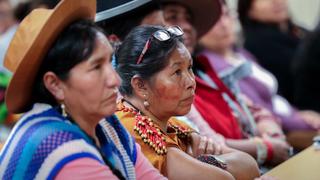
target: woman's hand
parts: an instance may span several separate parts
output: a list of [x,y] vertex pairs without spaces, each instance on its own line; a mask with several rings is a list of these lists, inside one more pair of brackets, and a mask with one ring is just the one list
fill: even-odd
[[270,137],[266,135],[264,135],[263,138],[270,142],[272,144],[273,156],[270,162],[267,162],[268,164],[275,165],[279,164],[283,162],[289,158],[289,150],[291,147],[286,141],[279,139]]
[[223,150],[223,146],[222,144],[217,142],[211,138],[208,138],[204,136],[200,136],[200,135],[196,133],[192,133],[190,136],[190,141],[188,149],[188,154],[189,154],[194,157],[197,157],[202,154],[211,154],[218,155],[222,154]]
[[319,130],[320,130],[320,114],[314,111],[306,110],[304,111],[299,111],[299,114],[305,122],[313,128]]

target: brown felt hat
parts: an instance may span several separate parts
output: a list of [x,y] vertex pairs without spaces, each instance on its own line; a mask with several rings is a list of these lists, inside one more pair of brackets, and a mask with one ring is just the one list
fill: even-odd
[[43,59],[57,37],[62,31],[67,26],[75,20],[84,19],[89,19],[94,20],[96,11],[96,0],[63,0],[53,9],[36,9],[26,16],[20,24],[10,44],[5,56],[4,62],[4,66],[12,72],[14,73],[6,91],[6,95],[5,99],[8,110],[13,113],[21,113],[26,111],[31,104],[31,95],[35,79]]
[[197,0],[199,1],[193,0],[160,0],[161,3],[177,3],[183,5],[191,12],[193,20],[193,25],[197,31],[198,35],[198,39],[199,38],[212,28],[211,27],[218,21],[222,11],[221,8],[221,4],[220,0]]

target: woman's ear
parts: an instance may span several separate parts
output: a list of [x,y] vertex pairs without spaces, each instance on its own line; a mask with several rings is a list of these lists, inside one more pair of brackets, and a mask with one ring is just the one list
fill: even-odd
[[54,96],[57,101],[64,101],[65,95],[64,97],[64,92],[62,87],[63,83],[56,75],[56,74],[50,71],[48,72],[46,72],[43,77],[43,82],[46,89]]
[[143,99],[147,94],[148,96],[148,87],[146,83],[140,76],[136,75],[131,78],[131,84],[133,92],[135,95]]

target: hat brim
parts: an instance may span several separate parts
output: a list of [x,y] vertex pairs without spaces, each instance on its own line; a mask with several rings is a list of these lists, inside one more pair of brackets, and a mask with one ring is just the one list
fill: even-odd
[[189,11],[190,10],[193,16],[193,24],[198,34],[198,38],[202,37],[205,33],[209,31],[213,25],[217,22],[220,17],[222,11],[221,8],[221,4],[220,0],[197,0],[199,1],[191,0],[161,0],[162,3],[178,3],[187,7]]
[[[96,1],[90,0],[79,0],[75,1],[71,0],[63,0],[53,10],[43,9],[37,9],[31,12],[20,24],[12,41],[17,43],[11,43],[6,54],[6,57],[4,65],[14,73],[7,89],[5,99],[8,110],[13,113],[21,113],[27,111],[31,104],[31,99],[34,82],[40,66],[42,62],[42,60],[57,37],[66,26],[72,22],[79,19],[89,19],[94,20],[96,9]],[[38,34],[32,40],[31,45],[22,58],[18,66],[12,64],[17,63],[13,56],[8,55],[19,51],[19,38],[27,38],[29,32],[36,33]],[[22,30],[17,34],[21,27],[27,24],[31,19],[34,25],[40,27],[40,30],[36,29],[37,32],[32,32],[32,26],[28,31]],[[47,19],[38,22],[35,20],[38,18],[45,18]],[[37,18],[30,18],[32,16],[37,16]],[[16,37],[18,40],[14,40]],[[49,13],[48,11],[53,11]]]
[[154,0],[133,0],[125,2],[120,2],[122,1],[116,2],[117,1],[112,2],[112,1],[109,3],[115,3],[113,4],[117,6],[110,8],[106,6],[105,8],[101,2],[101,1],[105,1],[103,0],[100,1],[101,4],[99,4],[99,0],[97,5],[102,7],[97,8],[105,9],[106,10],[101,10],[98,12],[97,13],[95,18],[95,22],[105,21],[121,16],[125,14],[129,14],[131,12],[137,11],[138,9],[147,5],[150,4],[154,3]]

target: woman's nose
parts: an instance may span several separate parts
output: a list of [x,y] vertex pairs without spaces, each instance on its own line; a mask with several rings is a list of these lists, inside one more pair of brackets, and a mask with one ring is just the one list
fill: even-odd
[[187,89],[195,89],[196,86],[195,77],[193,73],[192,73],[188,74],[188,75],[186,79],[186,85]]
[[186,20],[180,20],[178,24],[182,29],[184,32],[191,32],[193,29],[191,23]]
[[108,88],[109,87],[119,87],[121,83],[121,79],[116,71],[112,68],[111,69],[109,74],[108,72],[106,79]]

